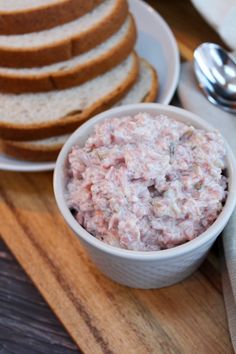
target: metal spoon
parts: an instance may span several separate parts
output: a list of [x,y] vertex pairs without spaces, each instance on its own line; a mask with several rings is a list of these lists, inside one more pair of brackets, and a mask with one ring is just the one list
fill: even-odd
[[204,43],[197,48],[194,53],[194,67],[196,76],[200,86],[210,102],[227,111],[236,113],[236,60],[233,56],[233,54],[227,53],[224,49],[217,45],[210,43]]
[[230,100],[225,99],[218,94],[215,89],[215,88],[208,79],[202,71],[196,62],[194,64],[195,73],[200,87],[207,98],[211,103],[228,112],[236,114],[236,100],[235,102]]

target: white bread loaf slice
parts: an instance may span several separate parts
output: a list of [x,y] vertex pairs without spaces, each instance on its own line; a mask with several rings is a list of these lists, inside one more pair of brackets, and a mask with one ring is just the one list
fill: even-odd
[[137,56],[134,52],[123,62],[111,70],[79,86],[63,90],[51,91],[47,93],[23,94],[18,95],[0,93],[0,137],[7,139],[20,140],[27,140],[38,139],[70,132],[76,128],[79,124],[98,112],[100,112],[114,104],[125,94],[134,83],[138,77],[139,63]]
[[100,4],[94,10],[75,20],[48,30],[20,35],[0,35],[0,66],[9,67],[35,67],[48,65],[57,62],[67,60],[73,57],[89,50],[100,44],[112,35],[117,32],[127,17],[128,11],[128,5],[126,0],[105,0]]
[[11,34],[20,34],[40,31],[64,24],[77,18],[92,10],[104,0],[101,0],[47,0],[0,0],[0,34],[10,35]]
[[142,58],[140,60],[140,67],[138,79],[132,87],[121,100],[116,103],[114,107],[131,104],[143,102],[145,103],[150,102],[154,102],[157,97],[159,89],[158,78],[156,71],[148,61]]
[[[55,160],[60,150],[70,135],[66,133],[65,135],[57,136],[40,140],[24,142],[6,141],[2,141],[1,150],[8,155],[21,159],[32,161],[51,161]],[[115,106],[135,103],[144,102],[153,102],[156,98],[158,89],[158,85],[157,76],[155,71],[148,62],[142,59],[140,62],[140,71],[138,79],[128,92]]]
[[128,16],[125,22],[117,32],[103,43],[87,52],[73,58],[69,60],[46,66],[37,68],[17,69],[0,67],[0,91],[12,93],[37,92],[44,92],[57,89],[63,89],[75,86],[80,84],[106,72],[124,60],[132,52],[136,38],[136,30],[135,23],[132,16]]
[[0,152],[6,155],[16,158],[20,160],[40,162],[47,161],[55,161],[62,147],[70,135],[69,133],[65,135],[56,136],[40,140],[31,141],[27,142],[20,142],[4,140],[0,140]]

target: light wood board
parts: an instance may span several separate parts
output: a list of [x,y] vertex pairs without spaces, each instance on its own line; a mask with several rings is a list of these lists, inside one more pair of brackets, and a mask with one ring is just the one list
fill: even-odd
[[[183,282],[170,288],[158,290],[142,290],[130,289],[116,284],[101,274],[90,261],[79,242],[68,228],[57,210],[52,191],[52,173],[29,174],[0,172],[0,233],[2,237],[81,350],[87,354],[110,353],[144,354],[149,353],[202,354],[229,354],[233,352],[230,342],[221,288],[218,260],[215,252],[212,252],[199,271]],[[204,22],[191,6],[189,1],[150,1],[150,4],[156,7],[171,26],[177,38],[183,59],[191,59],[193,50],[198,43],[209,40],[220,43],[219,38]]]

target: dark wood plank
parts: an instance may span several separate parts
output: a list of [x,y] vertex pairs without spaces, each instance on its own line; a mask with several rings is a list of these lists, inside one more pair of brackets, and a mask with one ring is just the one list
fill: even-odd
[[77,354],[81,353],[71,339],[50,309],[30,280],[4,244],[0,239],[0,354]]

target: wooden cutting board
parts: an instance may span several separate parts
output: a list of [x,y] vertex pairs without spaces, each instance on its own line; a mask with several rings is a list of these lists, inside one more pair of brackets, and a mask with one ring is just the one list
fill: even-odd
[[[203,354],[226,354],[233,353],[228,332],[221,287],[218,259],[216,252],[212,252],[199,271],[180,284],[162,290],[142,290],[132,289],[116,284],[102,275],[90,261],[79,242],[68,228],[59,214],[54,200],[52,186],[52,173],[29,174],[0,172],[0,235],[11,250],[82,351],[89,354],[106,353],[144,354],[148,353]],[[177,38],[183,58],[191,59],[192,51],[197,44],[205,40],[220,42],[218,37],[201,19],[191,6],[189,0],[179,2],[162,0],[150,1],[171,25]]]

